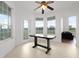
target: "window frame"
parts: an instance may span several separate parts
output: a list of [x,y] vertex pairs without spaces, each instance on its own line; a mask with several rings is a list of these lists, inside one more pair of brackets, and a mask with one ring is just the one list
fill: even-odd
[[[49,16],[51,17],[47,17],[47,35],[55,35],[56,33],[56,17],[54,16]],[[54,29],[54,34],[52,29],[52,34],[49,33],[48,23],[49,21],[53,21],[54,19],[55,25],[54,23],[55,27],[53,25]],[[51,26],[52,26],[52,25],[51,24]]]
[[[0,0],[1,6],[1,11],[0,9],[1,13],[0,12],[1,16],[6,16],[7,18],[7,24],[1,24],[1,30],[0,31],[2,32],[1,35],[4,34],[5,34],[3,30],[2,29],[2,28],[4,25],[8,27],[5,29],[7,34],[8,34],[8,36],[2,35],[4,36],[0,38],[0,41],[3,40],[7,39],[12,38],[12,14],[11,16],[12,12],[11,14],[11,9],[5,2],[1,1]],[[2,22],[4,23],[3,20]],[[7,8],[5,8],[5,7],[6,7]],[[4,8],[4,9],[3,10],[3,8]],[[5,13],[4,11],[5,10]],[[9,19],[9,17],[10,17],[10,18]],[[11,31],[10,32],[10,30],[11,30]],[[4,37],[4,38],[3,39],[3,37]],[[2,39],[1,40],[1,38],[2,38]]]
[[[23,22],[23,40],[29,39],[28,38],[29,38],[28,34],[29,36],[29,24],[28,20],[24,20]],[[27,35],[28,33],[27,38],[25,37],[24,34],[25,36],[24,32],[25,28],[24,30],[24,24],[25,22],[24,21],[27,21],[27,26],[28,24],[27,28],[28,26],[27,31]],[[26,38],[27,39],[25,39],[25,38]]]
[[[43,19],[44,21],[43,17],[36,17],[35,20],[35,30],[35,34],[43,34],[44,26],[44,24]],[[36,28],[39,28],[37,27],[36,26],[37,26],[36,23],[38,21],[42,21],[43,25],[42,29],[43,27],[42,33],[40,33],[41,31],[38,32]]]

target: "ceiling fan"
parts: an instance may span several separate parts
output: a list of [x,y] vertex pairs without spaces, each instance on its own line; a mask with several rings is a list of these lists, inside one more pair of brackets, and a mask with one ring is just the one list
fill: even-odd
[[36,8],[33,10],[37,10],[39,8],[43,9],[42,10],[42,14],[44,14],[44,10],[47,8],[51,10],[53,10],[55,9],[47,5],[55,2],[53,1],[45,1],[39,2],[41,1],[36,1],[34,2],[39,4],[41,5]]

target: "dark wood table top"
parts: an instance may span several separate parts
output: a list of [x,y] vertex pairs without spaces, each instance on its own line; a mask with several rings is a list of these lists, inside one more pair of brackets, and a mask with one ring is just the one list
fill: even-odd
[[28,35],[32,37],[42,38],[49,39],[53,39],[57,37],[54,35],[55,36],[51,35],[44,35],[36,34],[34,35]]

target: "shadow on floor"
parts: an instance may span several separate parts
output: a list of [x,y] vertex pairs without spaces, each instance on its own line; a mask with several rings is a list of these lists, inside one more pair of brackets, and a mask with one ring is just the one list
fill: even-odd
[[76,39],[74,38],[73,40],[63,39],[62,42],[63,43],[75,44],[76,43]]

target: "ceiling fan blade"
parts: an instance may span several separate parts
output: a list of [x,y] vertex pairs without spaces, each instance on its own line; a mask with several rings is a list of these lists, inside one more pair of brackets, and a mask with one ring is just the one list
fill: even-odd
[[47,1],[47,5],[48,4],[54,3],[54,1]]
[[48,9],[53,10],[55,9],[49,6],[47,6]]
[[42,6],[41,4],[40,6],[39,6],[33,10],[36,10]]
[[42,7],[42,14],[44,14],[44,9]]
[[42,2],[36,1],[34,2],[40,4]]

